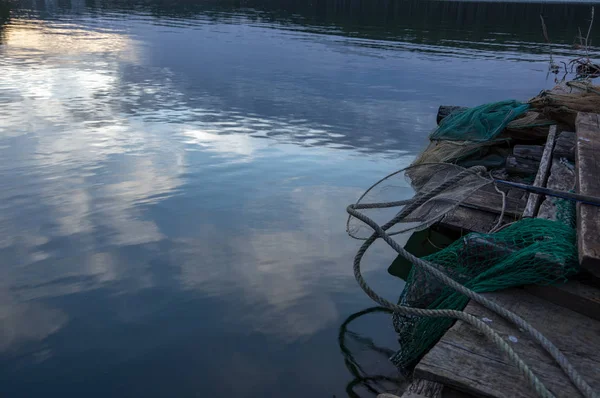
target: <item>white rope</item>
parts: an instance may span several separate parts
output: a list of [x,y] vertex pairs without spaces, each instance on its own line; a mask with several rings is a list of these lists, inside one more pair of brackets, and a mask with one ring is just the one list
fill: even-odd
[[[496,191],[502,195],[502,206],[500,215],[498,220],[496,224],[492,228],[489,232],[489,233],[493,233],[499,231],[504,218],[504,216],[506,208],[506,192],[503,191],[499,189],[495,183],[493,183],[493,186]],[[489,173],[490,177],[492,180],[494,179],[491,170]]]

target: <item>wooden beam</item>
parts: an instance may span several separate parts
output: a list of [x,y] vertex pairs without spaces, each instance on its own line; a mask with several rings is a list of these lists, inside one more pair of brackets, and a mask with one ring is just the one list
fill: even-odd
[[[600,290],[582,283],[577,280],[571,280],[561,285],[538,286],[534,285],[524,287],[529,293],[594,319],[600,320]],[[570,191],[575,185],[575,170],[560,158],[569,158],[574,159],[574,133],[567,132],[561,132],[556,141],[550,172],[546,187],[562,191]],[[552,220],[557,220],[558,204],[562,200],[554,197],[546,197],[541,204],[537,217]],[[572,138],[572,145],[567,143]],[[558,145],[562,138],[563,145]],[[556,151],[561,151],[558,157]],[[568,152],[569,148],[572,153]]]
[[[553,157],[549,176],[546,185],[547,188],[568,192],[575,187],[575,172],[574,165],[571,167],[556,157]],[[536,217],[552,220],[556,220],[558,213],[558,205],[563,199],[547,196],[542,202]]]
[[574,163],[575,157],[575,149],[576,135],[574,132],[564,131],[558,135],[556,141],[553,156],[557,158],[565,158],[570,161]]
[[[496,214],[500,214],[502,210],[502,195],[494,190],[486,189],[481,189],[474,192],[466,199],[462,202],[462,206],[490,212]],[[505,210],[504,215],[516,218],[520,217],[524,210],[526,204],[525,200],[517,199],[512,197],[506,196],[505,201]]]
[[524,158],[516,157],[511,155],[507,157],[505,167],[507,171],[512,174],[523,175],[536,175],[539,169],[540,162],[533,160]]
[[438,111],[436,119],[437,124],[439,125],[442,120],[446,117],[455,112],[460,112],[465,110],[469,108],[458,106],[445,106],[443,105],[438,108]]
[[576,280],[572,280],[562,285],[540,286],[531,285],[526,287],[527,291],[536,296],[547,300],[553,303],[587,316],[593,319],[600,321],[600,289],[595,288],[582,283]]
[[[576,144],[575,151],[578,191],[582,194],[600,197],[600,115],[588,113],[578,113],[576,120]],[[596,277],[600,277],[600,207],[586,204],[578,203],[577,208],[578,240],[579,258],[581,267]]]
[[[442,398],[443,385],[435,382],[422,379],[415,379],[407,388],[401,398]],[[379,395],[378,398],[382,398]],[[388,397],[382,397],[385,398],[390,398]]]
[[[494,226],[498,217],[495,214],[485,211],[460,206],[447,214],[439,223],[440,226],[451,230],[460,232],[462,234],[473,232],[488,233]],[[505,217],[505,222],[507,223],[516,220]]]
[[[542,187],[546,185],[552,160],[552,154],[554,147],[556,138],[557,126],[551,126],[546,143],[544,147],[537,174],[533,184],[535,186]],[[530,194],[522,217],[535,217],[538,212],[542,197],[537,194]]]
[[[415,368],[415,377],[438,382],[476,396],[495,397],[533,398],[537,396],[513,363],[492,343],[483,334],[459,320],[425,356]],[[586,381],[596,390],[600,389],[600,351],[592,347],[600,347],[600,322],[533,296],[522,289],[514,288],[507,290],[484,294],[488,298],[525,319],[555,344],[564,353]],[[535,373],[553,394],[558,397],[576,397],[580,395],[567,377],[551,357],[535,342],[507,321],[471,300],[465,311],[485,321],[507,340],[523,360],[532,367]]]
[[513,148],[513,156],[517,157],[534,160],[540,162],[544,151],[544,146],[538,145],[515,145]]

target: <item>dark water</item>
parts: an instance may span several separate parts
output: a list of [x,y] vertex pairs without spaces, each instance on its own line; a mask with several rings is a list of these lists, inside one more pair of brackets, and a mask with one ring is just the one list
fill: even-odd
[[[425,143],[439,104],[471,105],[510,98],[527,99],[554,82],[547,74],[549,47],[543,43],[538,14],[544,12],[556,61],[581,54],[571,47],[579,25],[585,31],[591,5],[572,4],[330,0],[168,1],[32,0],[0,4],[0,397],[131,397],[136,396],[343,397],[350,391],[369,397],[379,386],[354,376],[398,377],[385,358],[396,347],[389,317],[380,313],[352,316],[373,305],[354,282],[350,263],[359,244],[344,234],[345,206],[382,175],[407,165]],[[386,298],[397,298],[403,283],[385,272],[395,255],[382,245],[367,257],[366,277]],[[397,188],[402,195],[411,195],[407,187]],[[590,35],[597,38],[599,23]]]

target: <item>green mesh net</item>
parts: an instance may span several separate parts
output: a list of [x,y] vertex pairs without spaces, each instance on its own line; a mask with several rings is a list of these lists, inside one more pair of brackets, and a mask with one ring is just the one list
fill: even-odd
[[486,104],[462,111],[455,112],[443,119],[439,126],[430,136],[430,140],[464,141],[470,141],[481,142],[493,140],[513,120],[526,112],[530,106],[529,104],[524,104],[514,100],[503,101]]
[[[475,292],[488,292],[528,284],[538,284],[545,285],[567,281],[566,278],[576,273],[578,268],[574,223],[574,205],[565,201],[560,207],[557,221],[534,218],[523,219],[493,234],[472,233],[460,239],[441,251],[424,257],[424,259],[439,266],[446,274]],[[392,361],[400,368],[410,368],[445,332],[453,323],[455,319],[443,318],[427,318],[394,314],[394,326],[399,336],[401,350],[392,357]],[[408,277],[406,286],[400,297],[399,304],[421,308],[462,310],[468,302],[468,298],[443,284],[420,268],[413,267]]]

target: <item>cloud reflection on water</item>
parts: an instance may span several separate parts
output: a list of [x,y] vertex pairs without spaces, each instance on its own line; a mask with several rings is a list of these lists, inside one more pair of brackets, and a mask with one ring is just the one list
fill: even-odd
[[[0,321],[6,332],[0,335],[0,389],[15,387],[32,397],[41,394],[81,395],[77,381],[83,381],[87,395],[204,395],[319,396],[347,383],[345,370],[334,341],[340,319],[370,304],[353,281],[351,266],[357,243],[345,237],[345,206],[374,180],[407,164],[426,139],[439,103],[474,104],[514,97],[525,98],[551,82],[544,80],[545,56],[529,31],[502,39],[515,20],[494,17],[498,9],[537,20],[538,12],[518,12],[519,6],[410,1],[379,20],[376,14],[314,9],[294,0],[288,10],[223,10],[221,4],[74,0],[38,2],[39,10],[32,10],[29,2],[8,15],[0,8],[0,255]],[[368,254],[364,272],[370,283],[392,300],[403,284],[386,276],[385,269],[394,256],[384,244]],[[226,386],[227,381],[250,378],[244,389]],[[404,198],[409,192],[401,182],[390,195]],[[370,327],[369,333],[392,332],[389,322],[383,327]],[[431,12],[441,17],[435,30],[429,26]],[[559,44],[556,55],[572,54],[565,44]],[[564,20],[562,9],[554,7],[554,20]],[[364,9],[373,10],[381,5],[363,1]],[[483,29],[462,30],[469,24]]]
[[[126,283],[125,295],[165,284],[142,259],[137,263],[117,254],[124,247],[137,247],[140,251],[156,252],[155,244],[172,239],[147,212],[148,208],[181,193],[187,182],[191,152],[198,152],[201,157],[216,156],[210,163],[219,167],[255,162],[258,158],[302,156],[304,146],[324,145],[333,148],[312,155],[324,158],[336,153],[334,142],[345,136],[304,120],[288,121],[189,106],[163,69],[149,71],[154,80],[134,81],[123,80],[123,69],[139,68],[143,50],[125,35],[91,31],[71,26],[22,21],[9,27],[0,70],[8,78],[0,83],[6,107],[0,109],[3,152],[7,155],[3,163],[1,227],[2,244],[7,260],[20,266],[5,268],[5,335],[0,345],[4,350],[22,341],[40,341],[68,325],[68,315],[43,303],[48,299]],[[170,257],[182,289],[198,289],[205,294],[225,295],[227,285],[236,287],[244,304],[261,312],[236,319],[241,327],[288,341],[308,336],[336,322],[340,314],[329,295],[316,291],[322,276],[346,274],[348,259],[340,255],[340,247],[333,243],[346,239],[342,231],[324,230],[324,226],[342,225],[345,214],[339,204],[358,195],[358,189],[316,186],[288,187],[289,197],[283,201],[296,213],[287,216],[302,223],[291,228],[279,223],[257,229],[246,227],[242,218],[238,231],[228,237],[222,226],[199,220],[202,240],[192,237],[176,239]],[[324,264],[321,273],[306,272],[315,263]],[[229,270],[225,275],[217,266],[226,264]],[[273,147],[273,142],[297,144]],[[23,178],[22,184],[15,184],[15,178]]]

